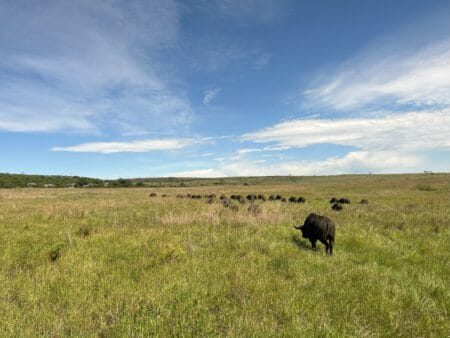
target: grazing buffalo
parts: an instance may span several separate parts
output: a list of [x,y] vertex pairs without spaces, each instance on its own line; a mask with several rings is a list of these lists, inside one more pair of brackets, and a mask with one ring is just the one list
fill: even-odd
[[252,201],[256,200],[257,198],[257,196],[253,194],[250,194],[246,196],[247,200]]
[[305,203],[306,201],[307,200],[303,197],[298,197],[297,202],[298,203]]
[[242,197],[244,196],[239,195],[238,196],[237,201],[238,199],[239,203],[244,204],[246,203],[244,198]]
[[338,203],[334,203],[331,208],[333,209],[331,210],[337,211],[341,211],[343,208],[342,204]]
[[332,199],[328,202],[331,204],[337,203],[338,201],[339,200],[335,197],[331,198]]
[[275,198],[277,200],[282,200],[282,196],[280,195],[276,195]]
[[311,213],[306,219],[303,225],[298,227],[294,225],[294,228],[301,230],[303,238],[307,238],[311,243],[313,249],[316,250],[316,245],[317,239],[326,246],[326,253],[332,254],[333,249],[333,245],[335,238],[335,224],[329,219],[325,217]]
[[157,197],[157,194],[153,192],[149,194],[149,197],[153,198],[151,197]]
[[266,201],[266,199],[265,195],[261,194],[260,194],[257,196],[258,200]]
[[369,202],[367,199],[363,199],[358,203],[366,205],[370,203]]
[[340,198],[338,201],[338,203],[345,204],[350,204],[350,199],[346,198]]
[[287,199],[285,198],[281,198],[281,200],[279,201],[283,202],[287,202]]
[[296,203],[297,202],[297,198],[292,196],[287,200],[292,203]]
[[228,198],[226,196],[222,194],[220,197],[220,200],[225,200]]
[[274,201],[276,198],[276,196],[274,195],[270,195],[268,199],[270,201]]
[[191,195],[191,198],[194,199],[200,199],[203,197],[200,195]]

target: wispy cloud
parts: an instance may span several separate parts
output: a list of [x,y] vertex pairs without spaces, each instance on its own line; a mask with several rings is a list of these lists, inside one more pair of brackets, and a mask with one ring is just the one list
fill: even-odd
[[222,14],[233,18],[240,24],[247,24],[250,22],[254,22],[269,23],[284,17],[289,14],[289,1],[285,0],[220,0],[216,2],[219,9]]
[[395,151],[370,152],[366,151],[355,151],[347,154],[341,157],[331,157],[322,161],[314,161],[310,160],[306,161],[285,161],[274,163],[266,163],[266,161],[246,161],[242,160],[225,163],[219,167],[202,169],[173,173],[167,176],[182,177],[214,177],[245,176],[302,175],[334,175],[352,173],[366,173],[370,172],[379,173],[417,172],[424,163],[423,157],[412,154],[406,154]]
[[313,119],[285,121],[259,131],[243,135],[243,140],[252,141],[258,143],[273,143],[277,146],[284,147],[304,147],[316,144],[334,144],[350,146],[366,150],[384,150],[395,149],[413,151],[436,149],[450,149],[450,109],[426,112],[413,112],[387,115],[378,117],[330,119]]
[[303,98],[313,107],[323,107],[337,111],[347,112],[354,110],[392,109],[396,111],[413,107],[418,109],[427,108],[448,107],[450,103],[450,39],[442,39],[414,49],[408,48],[392,51],[381,46],[377,48],[373,47],[342,64],[336,71],[320,75],[315,84],[303,92]]
[[64,147],[53,147],[52,150],[55,151],[78,152],[85,152],[109,154],[123,152],[138,152],[161,151],[179,150],[199,142],[198,140],[188,139],[152,139],[148,140],[144,140],[125,142],[102,142],[84,143],[79,145]]
[[159,52],[177,46],[179,10],[174,0],[159,1],[111,2],[95,2],[87,1],[67,2],[49,1],[42,4],[18,1],[0,3],[0,81],[6,85],[0,86],[0,129],[14,131],[47,131],[66,130],[85,131],[100,130],[107,133],[112,130],[127,133],[132,129],[157,130],[182,127],[189,121],[192,111],[189,101],[180,88],[173,87],[171,79],[166,77],[160,68]]
[[217,88],[214,88],[212,89],[208,89],[204,91],[204,93],[203,104],[207,105],[216,98],[221,89]]

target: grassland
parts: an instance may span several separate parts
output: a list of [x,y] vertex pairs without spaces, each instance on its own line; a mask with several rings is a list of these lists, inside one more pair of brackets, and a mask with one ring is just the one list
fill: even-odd
[[[0,189],[0,336],[197,336],[432,337],[448,337],[450,330],[450,175],[421,175],[313,177],[281,183],[261,181],[253,186],[234,185],[182,188],[100,189]],[[245,206],[237,212],[224,208],[218,203],[210,205],[201,200],[175,199],[175,194],[188,193],[256,193],[304,196],[308,200],[304,205],[278,202],[260,202],[261,213],[257,215],[248,212]],[[326,257],[322,244],[316,253],[291,225],[301,223],[311,211],[328,216],[337,224],[335,255]],[[349,197],[353,203],[338,213],[331,211],[328,201],[331,196]],[[148,199],[149,191],[171,194],[169,198]],[[369,199],[369,206],[355,203],[363,198]]]

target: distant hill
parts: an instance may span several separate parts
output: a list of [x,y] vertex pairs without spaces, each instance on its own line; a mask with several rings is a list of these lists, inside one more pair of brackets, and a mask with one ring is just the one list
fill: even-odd
[[[96,178],[73,176],[35,175],[0,173],[0,188],[92,188],[124,188],[137,187],[191,187],[212,186],[231,185],[250,186],[264,184],[281,184],[317,181],[328,181],[331,176],[278,176],[244,177],[206,178],[177,178],[173,177],[159,178],[135,178],[125,179],[121,178],[113,180],[104,180]],[[339,179],[333,181],[351,184],[355,179],[363,180],[367,177],[378,178],[383,180],[388,179],[403,180],[407,180],[411,177],[421,177],[425,180],[430,177],[448,179],[449,174],[441,173],[425,173],[421,174],[394,174],[374,175],[368,174],[364,175],[360,174],[356,175],[338,175]]]

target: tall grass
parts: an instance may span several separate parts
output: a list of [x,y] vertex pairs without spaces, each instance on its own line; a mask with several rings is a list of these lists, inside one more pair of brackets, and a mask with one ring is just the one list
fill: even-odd
[[[250,186],[112,190],[105,189],[79,190],[42,190],[36,189],[0,190],[0,336],[174,336],[316,336],[445,337],[449,334],[450,280],[450,175],[387,176],[313,178],[291,184]],[[175,199],[175,194],[188,193],[280,193],[286,197],[304,195],[308,201],[303,205],[278,202],[257,202],[262,212],[256,215],[247,211],[248,204],[235,212],[217,203],[210,205],[203,200]],[[291,225],[301,223],[311,211],[333,218],[337,226],[335,254],[327,257],[321,244],[316,253]],[[349,197],[353,202],[340,213],[331,211],[328,201],[332,196]],[[171,194],[169,198],[147,198],[150,191]],[[358,205],[360,198],[369,198],[369,205]],[[433,186],[433,190],[416,188],[421,185]]]

